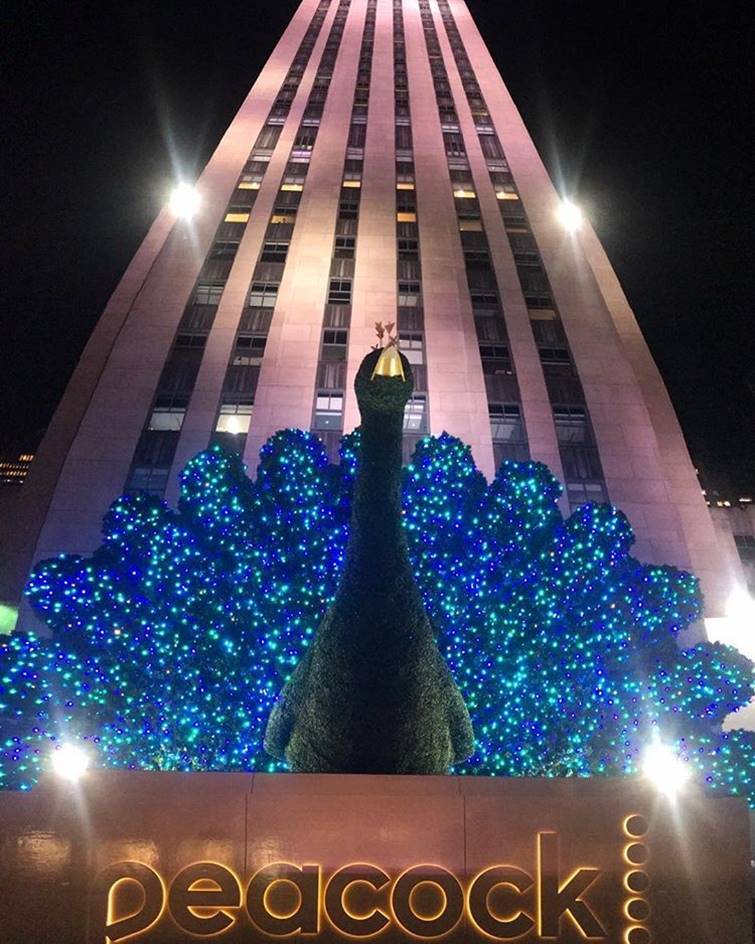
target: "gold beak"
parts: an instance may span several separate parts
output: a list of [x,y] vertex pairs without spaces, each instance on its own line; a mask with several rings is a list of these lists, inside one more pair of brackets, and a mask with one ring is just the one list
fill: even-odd
[[371,376],[371,380],[377,376],[388,377],[401,377],[402,380],[406,380],[402,361],[398,350],[395,345],[390,345],[383,349],[378,360]]

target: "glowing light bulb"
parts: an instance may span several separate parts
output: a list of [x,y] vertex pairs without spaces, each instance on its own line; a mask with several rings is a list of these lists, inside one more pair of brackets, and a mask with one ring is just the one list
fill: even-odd
[[681,760],[671,747],[662,743],[657,736],[653,743],[647,748],[643,760],[642,769],[645,777],[651,781],[658,790],[671,798],[675,797],[690,778],[691,772],[688,764]]
[[186,183],[182,182],[175,187],[170,197],[169,205],[172,212],[178,217],[185,220],[191,220],[198,210],[201,202],[199,194],[194,187]]
[[54,751],[52,757],[52,768],[57,775],[72,782],[77,782],[89,767],[90,763],[89,755],[81,748],[71,744],[64,744]]
[[581,227],[583,220],[583,215],[580,208],[568,199],[564,199],[560,205],[558,212],[558,219],[566,230],[570,233],[574,233]]

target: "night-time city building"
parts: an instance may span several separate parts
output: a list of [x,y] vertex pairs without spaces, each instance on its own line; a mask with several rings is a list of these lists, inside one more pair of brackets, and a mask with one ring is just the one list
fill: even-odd
[[14,544],[24,535],[3,593],[16,596],[32,562],[66,551],[88,553],[98,544],[102,514],[123,490],[144,490],[175,500],[177,472],[212,440],[239,451],[253,470],[261,444],[282,426],[315,430],[335,455],[340,437],[359,422],[352,382],[358,365],[375,339],[375,322],[395,322],[400,347],[414,367],[415,391],[405,413],[405,457],[424,433],[447,431],[470,444],[478,466],[489,478],[503,459],[544,461],[565,484],[565,503],[610,500],[627,514],[636,532],[638,558],[688,568],[701,577],[709,617],[723,616],[734,577],[724,561],[672,404],[615,274],[593,230],[556,191],[463,0],[303,0],[196,185],[200,201],[191,219],[165,206],[121,279],[92,335],[32,467],[18,505]]

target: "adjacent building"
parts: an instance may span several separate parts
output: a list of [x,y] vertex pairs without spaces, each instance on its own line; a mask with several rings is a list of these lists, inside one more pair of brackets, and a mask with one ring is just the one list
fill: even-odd
[[588,223],[573,232],[559,219],[560,199],[463,0],[303,0],[198,182],[200,208],[190,221],[177,218],[167,206],[156,220],[112,296],[82,356],[24,486],[13,536],[14,562],[5,579],[5,596],[16,593],[32,561],[63,552],[89,553],[98,544],[101,515],[124,488],[176,499],[177,473],[191,456],[216,441],[237,450],[254,470],[259,447],[281,426],[313,429],[335,455],[340,437],[359,422],[352,384],[358,364],[374,341],[374,322],[395,322],[401,348],[414,366],[416,388],[405,415],[406,457],[421,436],[446,430],[470,444],[479,467],[489,477],[504,458],[543,460],[565,484],[565,504],[610,500],[626,512],[636,530],[638,557],[691,569],[703,580],[708,616],[722,616],[736,576],[719,552],[716,534],[669,397],[611,265]]

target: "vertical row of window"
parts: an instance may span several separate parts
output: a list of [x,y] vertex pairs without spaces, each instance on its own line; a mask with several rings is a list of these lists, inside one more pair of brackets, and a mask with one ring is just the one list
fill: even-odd
[[350,326],[356,245],[369,97],[375,29],[377,0],[368,0],[365,22],[362,38],[347,147],[339,198],[328,290],[320,343],[312,421],[312,428],[324,442],[332,461],[336,460],[343,428],[344,395],[346,380],[348,337]]
[[551,403],[569,501],[573,507],[585,501],[606,501],[607,497],[602,470],[584,398],[582,386],[576,372],[566,336],[537,246],[480,88],[447,0],[438,0],[438,5],[466,94],[513,254],[535,341],[537,345]]
[[[237,183],[182,317],[173,346],[164,366],[146,424],[139,439],[126,484],[126,490],[162,495],[165,490],[179,435],[194,386],[206,342],[227,280],[258,191],[332,0],[321,0],[315,12]],[[259,348],[258,329],[257,322],[251,334],[249,356]],[[245,424],[240,412],[238,420],[225,420],[231,430]],[[251,413],[251,401],[247,404],[238,402]]]
[[396,321],[400,348],[411,364],[414,377],[414,391],[405,408],[403,452],[404,462],[409,460],[419,439],[428,432],[428,401],[421,263],[420,258],[413,146],[402,0],[393,0],[393,29],[396,189],[397,299],[397,312]]
[[[518,384],[512,364],[498,286],[491,259],[488,242],[455,105],[431,11],[427,0],[420,0],[419,6],[439,114],[457,219],[487,396],[492,441],[496,466],[504,460],[526,461],[529,455]],[[488,156],[489,167],[500,159]]]
[[249,428],[266,343],[312,155],[329,90],[351,0],[340,0],[331,28],[276,197],[237,332],[229,364],[226,371],[212,442],[221,443],[228,450],[243,453]]

